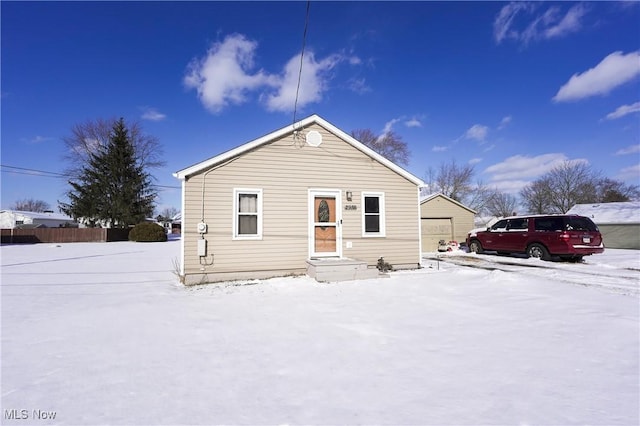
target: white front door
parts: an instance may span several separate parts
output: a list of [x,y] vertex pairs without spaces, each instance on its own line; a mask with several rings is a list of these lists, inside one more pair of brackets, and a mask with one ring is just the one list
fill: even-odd
[[341,192],[338,190],[309,190],[309,253],[311,258],[326,257],[341,257],[342,236],[341,233]]

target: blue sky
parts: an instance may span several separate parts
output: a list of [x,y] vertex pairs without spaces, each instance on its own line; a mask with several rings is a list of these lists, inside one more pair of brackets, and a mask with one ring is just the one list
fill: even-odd
[[[429,169],[452,160],[475,165],[475,180],[513,194],[563,160],[585,161],[608,177],[640,185],[640,2],[311,2],[296,119],[316,113],[348,133],[356,129],[372,129],[377,135],[392,130],[403,138],[412,153],[408,171],[424,179]],[[181,206],[179,184],[172,173],[292,123],[307,2],[1,2],[1,164],[1,208],[8,208],[19,199],[32,198],[48,202],[55,209],[68,188],[65,179],[21,169],[60,173],[65,169],[63,136],[68,136],[73,125],[98,118],[122,117],[142,124],[144,131],[160,139],[167,167],[152,171],[160,188],[159,208]]]

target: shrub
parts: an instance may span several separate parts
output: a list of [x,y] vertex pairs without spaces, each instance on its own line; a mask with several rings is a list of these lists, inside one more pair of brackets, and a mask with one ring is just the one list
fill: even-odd
[[130,231],[129,236],[129,241],[146,242],[162,242],[167,241],[167,236],[163,227],[155,223],[145,222],[137,225]]

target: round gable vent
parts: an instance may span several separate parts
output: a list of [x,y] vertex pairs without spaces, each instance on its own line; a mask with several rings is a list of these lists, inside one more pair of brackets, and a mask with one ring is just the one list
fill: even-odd
[[322,142],[322,136],[318,131],[312,130],[307,133],[306,137],[306,141],[308,145],[316,147],[320,145]]

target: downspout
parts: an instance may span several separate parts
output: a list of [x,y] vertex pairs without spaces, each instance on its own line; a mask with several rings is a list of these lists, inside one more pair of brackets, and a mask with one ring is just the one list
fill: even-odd
[[418,185],[417,190],[417,204],[418,210],[417,215],[418,221],[417,226],[418,224],[418,255],[419,253],[418,260],[418,268],[422,268],[422,220],[421,215],[420,188]]

